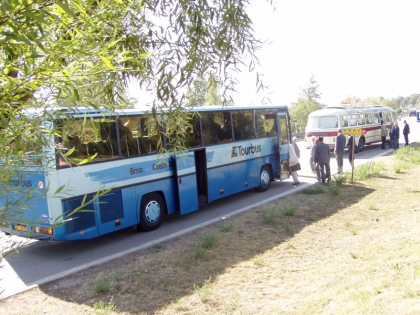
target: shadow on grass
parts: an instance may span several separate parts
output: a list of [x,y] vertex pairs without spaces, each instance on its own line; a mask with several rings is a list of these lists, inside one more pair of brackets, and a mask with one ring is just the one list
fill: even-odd
[[[325,192],[312,195],[297,193],[278,199],[260,207],[227,219],[223,221],[160,244],[158,247],[148,248],[69,276],[40,286],[45,293],[59,299],[78,304],[91,306],[100,301],[109,301],[112,297],[117,311],[132,314],[152,314],[184,297],[195,293],[195,286],[201,286],[209,278],[216,279],[230,268],[242,262],[251,260],[256,256],[287,242],[306,227],[335,214],[341,210],[353,205],[374,191],[374,189],[357,184],[341,186],[339,195],[330,194],[328,185],[320,186]],[[105,293],[98,295],[93,288],[95,279],[114,274],[119,274],[118,280],[111,281]],[[215,235],[219,239],[213,247],[207,250],[201,246],[203,235]],[[276,219],[274,223],[265,222],[261,212],[270,211],[275,212]],[[291,205],[298,209],[295,215],[288,216],[284,208]]]

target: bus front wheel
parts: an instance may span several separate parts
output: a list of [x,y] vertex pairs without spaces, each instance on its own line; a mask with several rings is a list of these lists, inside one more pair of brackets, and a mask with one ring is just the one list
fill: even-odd
[[361,137],[360,136],[358,143],[358,152],[362,152],[364,148],[364,139]]
[[257,188],[257,191],[262,192],[267,191],[270,186],[271,180],[271,175],[270,168],[266,165],[262,167],[260,173],[260,184]]
[[166,206],[163,199],[159,194],[155,193],[151,193],[145,197],[142,201],[140,211],[140,223],[138,224],[138,228],[145,231],[151,231],[157,229],[161,224],[163,220],[163,217],[166,212]]

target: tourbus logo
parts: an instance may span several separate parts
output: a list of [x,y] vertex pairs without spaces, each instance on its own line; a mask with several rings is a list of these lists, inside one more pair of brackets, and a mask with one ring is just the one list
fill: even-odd
[[247,147],[237,146],[233,146],[232,149],[231,158],[253,154],[261,152],[261,145],[253,146],[251,142],[251,145]]

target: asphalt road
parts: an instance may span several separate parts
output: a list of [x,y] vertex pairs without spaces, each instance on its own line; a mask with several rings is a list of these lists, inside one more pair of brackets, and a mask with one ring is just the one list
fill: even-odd
[[[240,213],[257,207],[272,200],[281,198],[286,195],[306,188],[317,182],[309,167],[309,150],[305,148],[305,143],[299,142],[301,154],[300,162],[303,169],[298,172],[300,185],[295,188],[292,184],[293,180],[291,178],[286,181],[272,183],[270,189],[263,193],[257,193],[252,190],[219,200],[202,208],[198,211],[184,216],[174,215],[166,217],[165,221],[158,230],[146,233],[126,229],[91,240],[65,242],[31,241],[21,248],[18,252],[8,255],[0,264],[0,299],[4,298],[95,265],[114,259],[135,251],[152,246],[163,241],[180,236],[189,232],[220,221]],[[392,149],[380,150],[380,144],[367,146],[364,151],[356,155],[355,162],[356,166],[372,160],[381,155],[392,152]],[[411,126],[410,143],[420,139],[420,124],[416,122],[415,117],[406,118]],[[0,247],[5,248],[13,241],[26,241],[17,237],[10,238],[0,234]],[[336,173],[337,165],[333,155],[330,163],[332,174]],[[344,167],[347,172],[351,168],[345,152]],[[404,138],[399,138],[401,144]],[[400,128],[403,125],[401,120]]]

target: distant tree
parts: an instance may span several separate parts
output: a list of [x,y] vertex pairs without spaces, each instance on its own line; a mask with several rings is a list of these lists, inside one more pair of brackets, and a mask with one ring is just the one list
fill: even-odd
[[309,114],[316,110],[321,109],[323,106],[315,100],[320,98],[322,93],[319,92],[319,84],[315,79],[314,75],[311,75],[309,82],[304,88],[301,88],[300,96],[297,102],[292,104],[290,110],[290,114],[297,124],[296,131],[304,130],[306,126]]
[[300,98],[316,102],[317,100],[321,98],[322,93],[319,92],[319,85],[315,78],[313,74],[312,74],[309,80],[309,83],[307,83],[304,88],[301,88]]
[[208,80],[203,77],[201,77],[198,79],[192,84],[192,88],[187,91],[186,97],[188,106],[193,107],[197,107],[202,106],[204,105],[206,101],[205,97],[208,90]]
[[210,78],[208,84],[208,88],[205,97],[205,105],[209,106],[214,105],[220,105],[223,103],[223,99],[219,91],[219,84],[215,78]]

